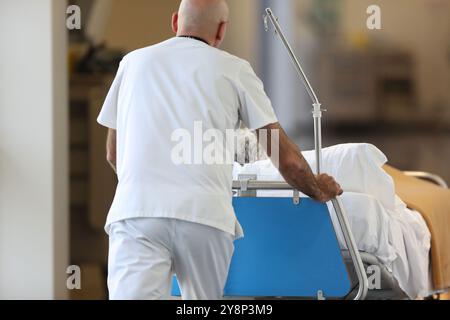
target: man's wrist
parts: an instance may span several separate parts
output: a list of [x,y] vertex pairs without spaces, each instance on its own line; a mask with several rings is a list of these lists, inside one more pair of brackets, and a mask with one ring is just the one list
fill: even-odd
[[324,194],[319,188],[317,191],[316,189],[313,196],[313,200],[314,199],[318,201],[322,201],[323,197],[324,199]]

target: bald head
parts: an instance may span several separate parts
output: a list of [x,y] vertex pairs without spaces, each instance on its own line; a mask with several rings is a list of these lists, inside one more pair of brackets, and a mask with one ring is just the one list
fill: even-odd
[[228,19],[229,12],[226,0],[182,0],[178,13],[175,13],[172,20],[172,27],[178,36],[183,35],[195,36],[204,39],[211,45],[217,47],[221,44],[225,36],[226,26]]

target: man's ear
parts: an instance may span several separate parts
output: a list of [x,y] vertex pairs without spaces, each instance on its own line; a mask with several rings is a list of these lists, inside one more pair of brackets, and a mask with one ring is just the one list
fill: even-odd
[[216,35],[215,44],[214,42],[214,47],[219,47],[225,39],[228,22],[221,22],[219,25]]
[[179,17],[177,12],[176,12],[172,14],[172,30],[176,35],[178,31],[178,17]]

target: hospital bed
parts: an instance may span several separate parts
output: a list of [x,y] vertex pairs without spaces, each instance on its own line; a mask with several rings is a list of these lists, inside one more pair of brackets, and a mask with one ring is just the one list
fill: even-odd
[[[390,300],[409,299],[408,295],[402,290],[392,271],[374,254],[366,252],[359,252],[364,268],[370,278],[371,270],[379,270],[381,287],[373,288],[369,282],[367,296],[357,297],[360,291],[358,278],[348,249],[342,249],[337,240],[335,227],[332,222],[327,206],[306,198],[301,198],[288,184],[278,181],[257,181],[255,175],[239,175],[239,180],[233,183],[234,195],[233,203],[237,217],[245,230],[245,238],[236,241],[236,247],[224,295],[229,298],[274,299],[353,299],[357,298]],[[443,188],[448,188],[444,180],[434,175],[421,172],[405,172],[406,175],[430,181]],[[293,195],[279,198],[271,197],[258,197],[257,192],[269,190]],[[180,294],[175,281],[175,294]],[[440,291],[429,291],[436,294]]]
[[[341,289],[339,297],[327,287],[332,283],[337,284],[335,279],[321,287],[314,286],[314,292],[310,291],[308,296],[302,298],[320,297],[325,298],[341,298],[350,299],[355,298],[357,294],[358,282],[351,256],[347,249],[343,249],[338,256],[330,255],[326,263],[334,266],[336,272],[342,264],[339,260],[344,261],[345,271],[338,276],[342,277],[340,284]],[[370,287],[377,283],[370,283],[367,299],[408,299],[408,295],[400,288],[399,284],[391,270],[373,254],[365,252],[360,252],[361,259],[364,265],[364,269],[370,277],[371,270],[379,272],[381,286],[376,288]],[[260,230],[255,232],[252,228],[261,228],[262,222],[258,222],[256,226],[252,226],[259,217],[260,204],[256,204],[263,199],[258,198],[251,200],[240,200],[236,198],[234,202],[238,217],[244,221],[244,228],[250,228],[250,237],[265,237],[267,242],[268,235]],[[256,190],[267,189],[278,190],[291,188],[286,184],[278,182],[268,182],[253,180],[256,176],[244,175],[233,184],[236,191],[236,197],[257,197]],[[297,277],[316,278],[322,271],[316,266],[324,262],[314,254],[327,254],[322,250],[312,253],[307,250],[303,254],[299,252],[298,243],[293,242],[289,250],[293,255],[296,250],[303,260],[311,260],[318,259],[311,271],[312,275],[302,274]],[[444,180],[434,175],[423,172],[406,172],[407,175],[431,181],[442,187],[447,187]],[[312,222],[298,220],[295,224],[296,232],[309,233],[310,228],[316,231],[320,230],[321,226],[308,224]],[[258,251],[258,246],[266,255],[266,262],[260,261],[256,264],[264,264],[271,259],[271,253],[258,245],[260,239],[253,244],[253,248],[246,254],[246,259],[252,259],[252,250]],[[280,209],[276,211],[276,218],[278,224],[284,224],[283,229],[289,229],[292,222],[282,216],[285,212]],[[315,205],[310,206],[306,205],[296,213],[301,215],[303,209],[307,215],[318,215],[321,206]],[[250,263],[247,261],[236,261],[232,267],[232,271],[242,269],[241,263]],[[274,204],[277,200],[273,198],[265,198],[263,206],[268,207]],[[268,225],[266,231],[271,229],[274,223],[270,218],[263,216]],[[242,201],[253,202],[251,209],[239,205]],[[248,285],[248,275],[242,279],[242,285]],[[281,269],[277,272],[289,274],[288,267],[285,271]],[[246,216],[252,216],[251,221],[246,222]],[[239,243],[237,250],[241,250],[241,246],[247,246]],[[290,201],[286,198],[278,201]],[[350,215],[350,219],[354,219],[355,215]],[[306,241],[313,241],[313,239],[302,239]],[[325,241],[322,234],[320,241]],[[327,230],[333,234],[335,230]],[[282,238],[287,236],[279,233]],[[349,284],[344,282],[349,278]],[[329,217],[323,216],[324,221]],[[231,272],[231,277],[236,276]],[[347,290],[349,285],[352,290]],[[298,202],[294,198],[293,203]],[[289,277],[295,277],[291,273]],[[311,295],[316,291],[317,295]],[[270,250],[281,250],[273,248]],[[241,259],[237,255],[237,260]],[[283,277],[277,275],[274,277]],[[300,201],[308,201],[303,199]]]
[[[294,285],[296,276],[315,280],[316,284],[312,284],[312,288],[306,296],[304,289],[292,288],[292,293],[297,292],[296,298],[329,298],[352,299],[356,298],[359,285],[354,266],[348,249],[339,249],[339,245],[328,243],[336,241],[333,228],[326,230],[331,233],[328,238],[321,233],[325,225],[329,225],[328,218],[325,213],[322,223],[299,219],[294,222],[282,215],[291,213],[291,209],[286,209],[286,202],[298,203],[295,197],[282,199],[270,198],[257,198],[257,191],[270,189],[275,190],[291,190],[292,188],[282,182],[257,181],[255,175],[241,175],[234,185],[236,191],[234,203],[237,215],[249,232],[249,237],[254,237],[255,241],[250,241],[246,244],[237,244],[237,255],[230,272],[231,279],[228,289],[233,293],[238,293],[241,289],[232,287],[239,281],[241,286],[251,287],[255,284],[249,283],[249,275],[240,274],[244,269],[241,264],[260,265],[267,264],[269,260],[276,259],[277,254],[272,254],[269,250],[280,251],[281,243],[271,238],[267,239],[274,225],[283,225],[278,236],[294,241],[285,243],[292,255],[298,254],[298,260],[316,261],[311,266],[311,270],[304,271],[301,266],[304,262],[285,259],[286,263],[298,263],[299,274],[293,274],[289,272],[290,267],[280,267],[275,276],[274,282],[278,282],[286,276],[286,281]],[[365,270],[369,275],[377,269],[381,278],[370,284],[366,299],[409,299],[408,295],[401,289],[392,271],[378,258],[373,254],[365,252],[359,252]],[[307,249],[284,233],[295,224],[295,232],[306,233],[305,243],[314,243],[314,241],[321,241],[323,246],[330,246],[327,250],[335,251],[331,253],[323,249],[311,252],[311,246]],[[316,220],[322,209],[320,205],[312,203],[307,199],[301,199],[300,203],[306,201],[303,207],[299,208],[295,214],[314,215]],[[441,187],[447,188],[447,185],[443,179],[435,175],[423,172],[405,172],[406,175],[430,181]],[[317,282],[318,277],[325,282],[323,263],[333,267],[334,276],[342,277],[340,280],[327,278],[328,283]],[[260,217],[261,207],[275,211],[274,217],[264,214]],[[275,242],[274,247],[268,248],[261,247],[262,238],[270,243]],[[247,261],[259,256],[258,250],[262,250],[264,260],[251,262]],[[278,292],[270,285],[265,285],[266,292]],[[320,234],[320,240],[310,234],[311,229]],[[325,262],[315,255],[328,255]],[[261,279],[271,276],[267,275],[255,275]],[[378,282],[381,287],[371,287]],[[291,291],[285,288],[281,291],[286,293]],[[359,215],[351,214],[350,219]],[[430,294],[439,292],[430,290]],[[260,218],[266,220],[256,222]],[[332,286],[340,286],[338,290]],[[331,276],[327,271],[326,277]],[[243,197],[248,199],[241,199],[237,197]],[[246,203],[249,207],[241,204]],[[285,204],[281,205],[277,201]],[[238,280],[233,280],[235,276]]]

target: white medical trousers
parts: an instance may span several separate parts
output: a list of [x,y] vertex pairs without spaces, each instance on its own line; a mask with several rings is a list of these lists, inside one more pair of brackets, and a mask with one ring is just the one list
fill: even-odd
[[174,219],[156,218],[139,218],[113,223],[110,228],[109,241],[108,284],[110,299],[115,300],[166,300],[170,298],[173,274],[176,274],[184,300],[222,300],[231,260],[234,250],[234,236],[218,229],[199,224]]

